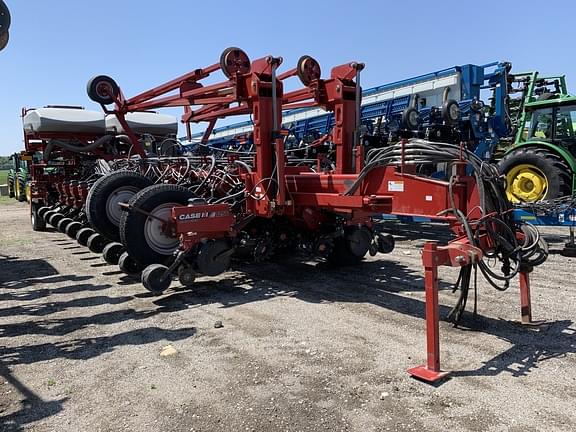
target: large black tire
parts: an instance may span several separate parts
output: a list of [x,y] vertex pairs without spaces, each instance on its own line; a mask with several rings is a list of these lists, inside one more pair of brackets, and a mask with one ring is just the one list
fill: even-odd
[[[155,263],[165,263],[171,258],[179,243],[177,238],[171,238],[160,231],[161,222],[137,210],[123,212],[120,222],[120,234],[121,240],[130,256],[144,267]],[[135,195],[129,202],[131,206],[144,212],[154,214],[164,219],[169,218],[171,208],[177,206],[185,206],[194,195],[190,190],[178,185],[161,184],[148,187]]]
[[31,203],[30,208],[30,213],[32,229],[35,231],[44,231],[46,228],[46,223],[42,217],[38,214],[38,210],[43,206],[38,203]]
[[18,195],[18,201],[22,202],[26,201],[26,175],[27,174],[20,170],[16,176],[16,180],[18,183],[18,189],[20,193]]
[[[501,173],[506,176],[515,167],[522,165],[530,165],[535,167],[546,177],[547,183],[547,189],[544,195],[540,199],[548,200],[572,194],[572,172],[568,164],[563,158],[546,148],[534,147],[521,147],[506,154],[498,163],[498,167]],[[512,185],[507,184],[507,193],[516,197],[518,201],[525,201],[512,192]]]
[[107,175],[97,180],[91,188],[88,194],[85,206],[87,218],[90,224],[98,233],[111,240],[116,242],[120,241],[119,226],[122,210],[118,204],[121,202],[127,202],[139,191],[153,184],[152,180],[134,172],[122,170]]
[[15,186],[14,181],[14,177],[12,173],[10,173],[7,180],[8,182],[8,193],[10,198],[14,198],[15,196],[15,192],[14,190]]
[[26,177],[24,173],[23,173],[19,170],[16,175],[15,182],[17,183],[16,194],[16,198],[19,202],[23,202],[26,201]]

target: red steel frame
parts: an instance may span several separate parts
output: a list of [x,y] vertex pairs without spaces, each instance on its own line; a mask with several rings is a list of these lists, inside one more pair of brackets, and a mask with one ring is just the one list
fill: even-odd
[[[445,209],[452,208],[449,182],[415,176],[407,166],[389,166],[370,170],[354,193],[346,194],[351,184],[358,179],[364,157],[361,147],[355,145],[356,122],[359,106],[357,94],[360,90],[356,83],[363,64],[349,63],[333,68],[329,79],[323,80],[316,76],[301,89],[283,95],[282,80],[300,73],[295,68],[276,77],[276,69],[282,58],[265,57],[253,62],[250,69],[244,68],[224,82],[203,87],[197,82],[219,68],[217,64],[193,72],[128,100],[120,94],[116,101],[116,113],[121,116],[128,111],[166,107],[185,106],[184,122],[208,121],[209,125],[205,140],[212,129],[217,118],[231,115],[251,113],[254,121],[254,141],[256,146],[255,167],[253,172],[242,174],[247,190],[255,193],[256,199],[247,196],[246,213],[252,216],[269,217],[280,215],[303,221],[312,230],[322,221],[322,210],[348,215],[350,224],[370,224],[370,217],[382,213],[426,217],[449,222],[455,232],[462,234],[462,228],[455,217]],[[318,173],[303,167],[286,166],[280,130],[282,109],[318,106],[334,112],[336,122],[331,138],[336,147],[336,168],[334,172]],[[427,345],[427,364],[409,370],[410,374],[425,381],[434,382],[447,376],[440,368],[438,289],[438,266],[459,267],[476,263],[482,259],[482,249],[471,245],[464,236],[444,246],[439,246],[434,242],[426,243],[422,257],[425,272]],[[228,204],[205,204],[172,208],[172,230],[181,238],[181,248],[184,252],[204,239],[234,236],[241,222],[230,213]],[[458,164],[456,181],[452,186],[453,199],[457,208],[471,217],[480,217],[475,179],[465,175],[465,162]],[[530,285],[528,272],[520,272],[520,280],[523,323],[531,323]],[[278,189],[274,195],[272,188],[257,188],[273,175],[272,159],[276,157]],[[179,94],[160,98],[165,93],[179,88]],[[203,105],[194,111],[190,106]]]

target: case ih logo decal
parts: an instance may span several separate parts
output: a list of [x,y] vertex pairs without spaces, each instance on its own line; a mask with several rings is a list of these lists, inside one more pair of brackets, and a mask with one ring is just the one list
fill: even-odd
[[214,212],[199,212],[184,214],[179,215],[178,218],[179,220],[184,221],[194,220],[206,218],[210,218],[223,217],[227,216],[228,213],[224,211],[218,211]]

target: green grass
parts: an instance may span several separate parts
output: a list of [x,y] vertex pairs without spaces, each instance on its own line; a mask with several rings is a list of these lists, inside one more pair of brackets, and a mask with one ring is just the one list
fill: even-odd
[[6,170],[0,170],[0,185],[7,184],[7,180],[8,172],[10,171]]

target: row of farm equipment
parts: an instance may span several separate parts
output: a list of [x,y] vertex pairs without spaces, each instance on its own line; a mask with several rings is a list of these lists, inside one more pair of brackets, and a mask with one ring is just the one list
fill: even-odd
[[[495,96],[486,107],[479,97],[486,80],[470,67],[470,86],[464,94],[461,80],[442,88],[425,86],[430,77],[422,78],[410,94],[400,95],[391,87],[363,94],[359,81],[364,65],[353,61],[331,68],[329,78],[322,78],[321,67],[311,56],[302,56],[294,68],[281,72],[282,57],[267,56],[253,61],[239,48],[227,48],[215,64],[196,70],[135,96],[127,97],[112,77],[98,76],[88,82],[88,97],[102,106],[101,114],[77,107],[53,106],[23,111],[25,151],[21,155],[27,162],[31,221],[34,229],[41,232],[48,223],[130,275],[140,275],[144,287],[155,294],[165,292],[176,277],[183,286],[192,286],[197,276],[219,276],[240,261],[264,263],[272,256],[297,253],[339,266],[357,266],[365,256],[392,252],[395,239],[381,230],[377,221],[384,215],[425,218],[445,222],[455,237],[446,245],[426,244],[423,253],[426,281],[428,341],[428,364],[410,371],[415,376],[431,382],[442,377],[439,366],[437,270],[441,265],[461,268],[457,284],[461,294],[450,319],[459,322],[476,269],[496,288],[504,291],[515,277],[520,279],[523,321],[531,322],[528,274],[548,257],[548,247],[534,226],[517,218],[512,201],[533,196],[538,173],[545,174],[549,182],[536,198],[559,198],[567,187],[564,177],[549,178],[548,172],[534,167],[542,158],[559,171],[563,162],[526,143],[520,152],[533,158],[533,167],[524,161],[517,174],[502,175],[497,166],[485,161],[513,131],[524,137],[529,103],[536,93],[549,94],[557,87],[555,79],[535,81],[536,76],[511,79],[509,65],[501,63],[489,78]],[[182,122],[188,127],[186,140],[177,139],[177,120],[155,110],[183,107]],[[216,129],[218,119],[249,115],[249,122]],[[522,83],[523,102],[511,101],[508,90]],[[555,104],[552,113],[556,137],[560,132],[557,122],[562,112]],[[191,124],[206,123],[203,134],[192,134]],[[296,90],[285,91],[285,82],[298,79]],[[512,152],[502,158],[502,165],[513,159]],[[404,97],[405,106],[398,106],[398,97]],[[397,93],[386,100],[385,92]]]

